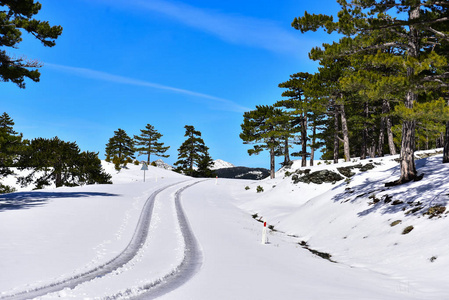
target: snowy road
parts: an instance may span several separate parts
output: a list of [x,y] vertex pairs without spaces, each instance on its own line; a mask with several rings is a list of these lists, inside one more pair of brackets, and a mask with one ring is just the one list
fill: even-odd
[[[96,296],[89,293],[93,286],[97,286],[92,290],[95,294],[98,290],[98,285],[110,284],[123,276],[129,277],[130,269],[134,269],[136,261],[141,265],[144,256],[156,260],[162,258],[149,248],[156,246],[162,248],[164,252],[168,249],[173,249],[172,257],[168,257],[166,252],[162,260],[164,267],[159,266],[151,279],[146,279],[146,283],[139,286],[129,286],[112,295],[103,295],[109,298],[137,295],[144,299],[150,299],[163,294],[180,285],[196,273],[201,263],[201,254],[198,248],[197,243],[182,209],[180,201],[180,195],[182,191],[199,182],[189,183],[180,183],[184,185],[181,189],[177,183],[165,186],[152,193],[144,205],[133,236],[126,249],[113,259],[88,271],[60,281],[30,290],[16,293],[2,297],[0,299],[27,299],[39,297],[43,299],[66,297],[76,297],[82,293],[84,297]],[[171,232],[171,244],[167,245],[167,232]],[[177,190],[174,196],[172,190]],[[141,254],[146,251],[150,253]]]
[[[339,186],[329,184],[327,193],[322,192],[323,186],[295,185],[284,179],[253,181],[224,179],[199,181],[154,168],[151,179],[142,182],[139,166],[129,170],[129,177],[123,172],[123,180],[112,185],[98,185],[19,193],[0,197],[0,299],[21,299],[35,297],[42,299],[148,299],[159,298],[165,300],[290,299],[333,300],[337,299],[390,300],[431,300],[447,298],[447,239],[442,238],[447,224],[449,217],[436,220],[421,218],[404,219],[402,210],[393,215],[380,213],[362,217],[357,213],[371,207],[367,200],[354,203],[331,200],[340,192],[345,193],[346,184]],[[90,273],[121,256],[132,239],[136,240],[135,253],[121,263],[109,266],[109,271],[90,280],[67,286],[60,290],[40,296],[20,292],[50,286],[54,283],[68,282],[78,274]],[[253,218],[256,214],[275,228],[268,233],[269,244],[261,245],[262,224]],[[401,235],[401,228],[389,225],[396,219],[412,223],[416,228],[411,235]],[[318,257],[302,247],[303,241],[318,251],[330,253],[335,263]],[[145,234],[137,234],[139,226],[146,228],[148,236],[143,244]],[[428,236],[427,231],[435,232],[426,243],[419,242]],[[256,189],[260,184],[266,192],[257,194]],[[139,216],[149,215],[147,222],[139,221]],[[359,181],[366,182],[363,176]]]

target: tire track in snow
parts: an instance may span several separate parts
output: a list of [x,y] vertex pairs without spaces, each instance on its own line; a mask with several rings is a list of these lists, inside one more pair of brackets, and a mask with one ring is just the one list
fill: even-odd
[[[126,264],[133,258],[145,243],[147,237],[155,200],[158,194],[167,189],[183,182],[178,182],[161,188],[152,193],[145,203],[141,213],[133,236],[129,244],[121,253],[111,260],[86,272],[81,273],[69,278],[40,287],[6,296],[0,297],[1,300],[16,300],[31,299],[68,288],[72,289],[82,283],[105,275],[112,272]],[[180,190],[184,190],[186,187],[179,189],[177,196]]]
[[175,205],[177,217],[184,241],[185,248],[182,262],[169,273],[157,280],[140,287],[132,289],[126,291],[107,298],[108,299],[130,298],[135,299],[154,299],[172,291],[179,287],[191,279],[200,269],[202,265],[202,254],[197,241],[190,226],[181,204],[181,193],[186,189],[203,181],[197,181],[178,190],[175,194]]

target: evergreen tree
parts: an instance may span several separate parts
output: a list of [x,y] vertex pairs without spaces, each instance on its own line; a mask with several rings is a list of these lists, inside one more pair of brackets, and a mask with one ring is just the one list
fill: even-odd
[[[22,134],[15,132],[13,128],[14,122],[6,112],[0,116],[0,179],[5,176],[13,174],[11,167],[13,167],[18,156],[23,146],[22,138]],[[13,189],[4,185],[0,183],[0,193],[5,192],[9,192],[13,191]]]
[[120,170],[121,168],[125,166],[135,158],[134,153],[135,153],[134,144],[133,140],[130,138],[124,130],[119,128],[117,131],[114,131],[114,136],[110,138],[108,143],[106,145],[106,161],[110,162],[112,161],[115,165],[116,170]]
[[242,125],[241,123],[242,132],[239,137],[243,140],[244,144],[255,144],[252,149],[247,150],[249,155],[257,155],[265,149],[269,150],[270,154],[270,177],[275,178],[275,158],[276,150],[279,149],[284,133],[279,124],[279,117],[284,114],[281,109],[266,105],[262,106],[256,106],[257,109],[244,113],[244,120]]
[[[288,97],[288,99],[279,101],[274,104],[275,107],[283,107],[286,111],[286,116],[288,119],[287,125],[282,126],[287,132],[285,140],[287,142],[289,137],[295,137],[296,133],[300,132],[300,137],[301,151],[291,155],[302,157],[302,167],[306,166],[306,159],[311,154],[307,152],[307,143],[309,139],[308,134],[308,128],[309,118],[311,117],[312,111],[311,103],[309,98],[305,96],[305,86],[310,78],[312,76],[308,73],[301,72],[291,75],[289,80],[278,85],[279,87],[288,89],[282,93],[282,97]],[[287,158],[283,163],[286,164]]]
[[147,155],[147,165],[151,164],[150,163],[150,155],[153,154],[157,156],[166,158],[170,156],[164,154],[171,146],[164,146],[164,143],[158,141],[163,135],[157,131],[151,124],[147,124],[144,130],[140,130],[141,132],[140,136],[134,135],[134,140],[135,146],[135,151],[139,151],[139,155]]
[[215,177],[216,175],[215,171],[211,169],[214,165],[213,160],[209,154],[208,150],[210,149],[208,147],[204,146],[202,151],[202,155],[199,161],[198,160],[197,168],[194,173],[194,177],[204,177],[206,178],[211,177]]
[[33,170],[26,176],[18,178],[18,182],[23,186],[34,183],[37,189],[50,185],[53,183],[58,187],[63,186],[74,186],[86,184],[101,183],[110,183],[111,175],[104,173],[101,166],[101,162],[98,158],[97,153],[89,152],[81,152],[78,146],[73,142],[65,142],[56,137],[51,139],[38,138],[31,141],[29,146],[21,153],[20,158],[17,164],[19,169],[26,169]]
[[[17,44],[22,41],[22,32],[27,32],[31,34],[45,46],[51,47],[55,45],[55,41],[62,32],[62,26],[50,26],[48,21],[42,21],[34,19],[33,16],[37,14],[41,8],[41,4],[32,0],[21,1],[13,0],[4,0],[0,2],[0,47],[8,47],[17,48]],[[36,82],[39,81],[40,74],[37,68],[42,67],[38,61],[28,60],[23,57],[13,57],[4,50],[0,50],[0,80],[17,84],[21,88],[25,88],[24,78],[26,77]]]
[[209,177],[209,175],[213,174],[210,168],[212,165],[212,160],[207,152],[209,148],[205,146],[204,141],[201,137],[201,132],[196,130],[195,130],[194,126],[186,125],[184,128],[186,129],[184,137],[188,137],[182,144],[178,150],[178,161],[173,165],[177,166],[176,171],[191,176],[200,176]]

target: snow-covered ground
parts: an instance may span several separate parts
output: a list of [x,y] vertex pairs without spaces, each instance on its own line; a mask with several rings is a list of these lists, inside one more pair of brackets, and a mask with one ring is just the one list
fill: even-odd
[[[441,154],[417,161],[418,172],[426,174],[422,180],[395,187],[384,188],[384,183],[398,178],[399,170],[393,156],[373,159],[375,168],[366,172],[358,172],[349,180],[319,184],[293,183],[292,176],[284,170],[277,171],[277,178],[260,181],[221,179],[197,180],[163,169],[150,167],[143,183],[143,173],[138,166],[132,165],[118,173],[107,163],[104,168],[113,175],[114,184],[26,191],[0,196],[0,299],[67,279],[108,262],[124,250],[135,232],[142,209],[150,196],[156,194],[146,242],[130,262],[104,276],[42,297],[46,299],[110,299],[131,297],[140,294],[144,287],[171,280],[168,275],[176,271],[183,258],[185,243],[178,218],[174,195],[179,192],[183,210],[199,247],[201,260],[199,270],[174,290],[167,289],[159,295],[164,299],[447,299],[449,252],[448,220],[446,211],[432,218],[422,214],[431,207],[446,206],[449,198],[448,165],[441,164]],[[334,165],[325,163],[309,168],[313,171],[370,162],[364,161]],[[269,230],[267,245],[261,245],[263,223],[258,221],[266,221],[275,230]],[[330,254],[332,262],[310,252],[306,248]],[[414,229],[407,234],[402,234],[407,225]],[[289,173],[300,167],[297,160]],[[263,192],[257,193],[257,186],[263,187]]]

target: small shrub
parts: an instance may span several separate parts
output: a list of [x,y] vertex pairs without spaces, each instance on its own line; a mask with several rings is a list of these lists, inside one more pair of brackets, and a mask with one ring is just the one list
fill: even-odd
[[437,256],[433,256],[430,258],[430,262],[434,262],[437,258]]
[[393,222],[389,225],[392,227],[393,227],[401,223],[403,221],[399,220],[397,220]]
[[256,219],[258,217],[258,213],[256,213],[252,215],[252,218]]
[[390,204],[393,205],[399,205],[404,203],[404,202],[399,200],[395,200]]
[[424,215],[429,215],[429,219],[440,215],[444,213],[446,211],[446,207],[444,206],[437,205],[437,206],[430,207],[427,212],[424,213]]
[[153,161],[152,163],[151,161],[151,166],[157,167],[157,165],[155,161]]
[[407,226],[403,231],[402,234],[404,235],[410,233],[414,228],[414,227],[410,225],[411,226]]
[[392,197],[390,195],[386,194],[383,196],[382,197],[382,201],[383,199],[384,203],[390,203],[392,201]]
[[288,177],[292,175],[292,173],[288,171],[285,172],[285,177]]
[[422,209],[422,208],[423,207],[420,206],[416,207],[407,211],[407,212],[404,213],[407,215],[412,214]]
[[264,192],[263,186],[262,188],[259,184],[259,187],[258,185],[256,189],[257,193]]
[[272,230],[273,232],[274,230],[274,225],[268,225],[268,229]]
[[139,165],[141,163],[137,160],[135,160],[134,163],[134,165]]
[[245,186],[245,190],[249,190],[251,188],[249,186]]

